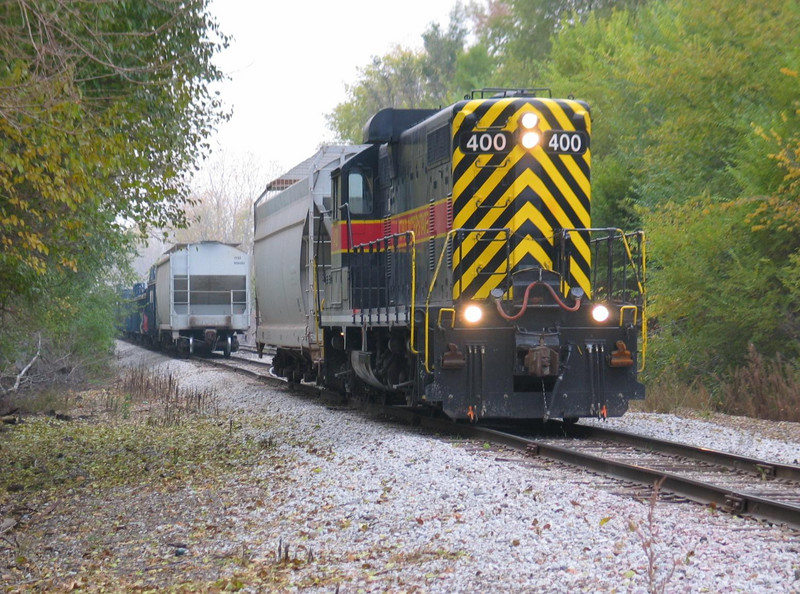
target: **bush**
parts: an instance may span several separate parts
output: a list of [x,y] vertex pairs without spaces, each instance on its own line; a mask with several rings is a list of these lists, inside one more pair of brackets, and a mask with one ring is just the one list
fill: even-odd
[[800,422],[800,372],[795,365],[783,360],[780,354],[768,359],[758,353],[753,345],[749,345],[745,365],[733,370],[728,379],[721,382],[721,411],[731,414],[774,420]]
[[21,396],[60,386],[81,386],[93,380],[105,377],[113,351],[115,332],[115,293],[111,288],[104,286],[88,287],[79,283],[60,294],[50,293],[46,298],[35,295],[17,298],[5,306],[0,324],[0,397]]
[[785,271],[780,262],[769,256],[761,237],[751,233],[747,217],[761,204],[757,199],[723,203],[704,197],[683,205],[671,204],[645,214],[650,244],[651,264],[649,272],[650,314],[653,324],[648,361],[649,371],[656,380],[662,373],[674,373],[687,385],[699,379],[710,387],[729,369],[744,366],[748,344],[753,344],[758,351],[770,356],[779,351],[790,357],[796,357],[800,348],[792,322],[793,317],[782,277]]

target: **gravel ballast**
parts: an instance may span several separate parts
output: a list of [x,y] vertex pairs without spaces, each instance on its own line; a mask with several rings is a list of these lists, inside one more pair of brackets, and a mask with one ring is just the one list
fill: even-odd
[[[184,538],[188,555],[202,557],[233,550],[246,551],[250,563],[274,563],[278,556],[298,561],[290,581],[281,585],[282,590],[361,592],[800,592],[800,534],[791,528],[735,517],[692,503],[652,502],[644,488],[640,498],[631,497],[631,486],[543,460],[535,460],[473,442],[442,439],[364,417],[358,412],[332,409],[317,400],[196,362],[172,359],[119,342],[118,357],[120,365],[146,365],[168,370],[187,388],[213,389],[220,399],[221,415],[278,420],[260,439],[270,445],[247,473],[232,480],[228,499],[205,497],[201,491],[177,495],[196,499],[193,513],[204,518],[224,517],[225,529],[214,539],[191,540],[192,515],[170,518],[169,510],[163,510],[163,540]],[[635,413],[608,422],[608,426],[791,464],[800,456],[800,432],[795,424],[785,424],[779,440],[769,436],[772,425],[742,420],[725,423],[667,415]]]

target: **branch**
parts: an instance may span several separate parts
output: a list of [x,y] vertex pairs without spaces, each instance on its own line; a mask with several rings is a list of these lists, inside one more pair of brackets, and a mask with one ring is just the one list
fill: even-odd
[[19,388],[20,383],[22,379],[27,372],[32,366],[39,357],[41,352],[41,332],[38,335],[38,345],[36,354],[17,376],[14,386],[9,390],[12,392],[16,392]]

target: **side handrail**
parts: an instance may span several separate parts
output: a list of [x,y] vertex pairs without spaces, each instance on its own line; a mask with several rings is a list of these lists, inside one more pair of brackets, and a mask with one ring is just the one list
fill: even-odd
[[[647,295],[646,288],[647,257],[645,232],[641,231],[627,233],[619,228],[610,227],[608,228],[585,228],[561,229],[562,233],[567,234],[573,231],[578,232],[604,232],[610,234],[611,240],[619,240],[623,247],[627,259],[626,264],[633,272],[636,284],[641,300],[640,306],[641,310],[641,356],[639,373],[645,370],[648,341]],[[638,265],[629,241],[631,237],[639,237],[639,252]]]
[[413,354],[418,355],[419,351],[415,347],[416,330],[415,325],[416,289],[416,245],[415,232],[408,230],[355,246],[352,249],[354,254],[362,250],[366,250],[375,247],[380,248],[382,243],[386,252],[390,251],[388,247],[391,240],[396,240],[400,238],[405,238],[405,248],[410,250],[411,270],[410,302],[409,307],[410,329],[410,347]]

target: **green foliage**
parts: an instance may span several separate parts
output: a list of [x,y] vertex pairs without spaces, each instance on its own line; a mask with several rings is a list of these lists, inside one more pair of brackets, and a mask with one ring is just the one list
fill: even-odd
[[699,4],[685,0],[671,0],[605,14],[596,12],[563,27],[554,38],[546,73],[558,95],[570,91],[590,102],[593,115],[593,221],[597,224],[635,225],[640,212],[649,238],[651,259],[649,291],[657,332],[650,342],[648,377],[674,373],[687,384],[699,378],[719,388],[729,371],[744,363],[749,343],[769,357],[779,351],[794,358],[800,349],[800,329],[797,287],[800,220],[797,216],[798,102],[796,30],[800,29],[800,11],[796,2],[757,2],[744,4],[728,0]]
[[7,377],[32,358],[38,343],[32,336],[43,336],[44,351],[53,355],[60,350],[78,359],[67,366],[83,367],[109,347],[113,323],[109,323],[109,290],[101,287],[114,269],[119,269],[134,237],[127,230],[135,225],[142,234],[152,227],[182,226],[188,195],[186,172],[207,152],[206,138],[224,116],[208,85],[223,77],[211,61],[215,52],[227,42],[207,12],[208,0],[170,0],[129,3],[116,0],[21,0],[0,3],[0,317],[0,376]]
[[642,0],[563,0],[556,2],[549,0],[490,0],[485,7],[476,9],[476,33],[481,41],[488,48],[490,55],[497,59],[502,85],[519,86],[521,81],[528,81],[525,86],[547,86],[553,83],[545,74],[553,44],[566,29],[598,15],[606,16],[616,9],[620,10],[640,4]]
[[372,63],[359,71],[360,82],[346,87],[349,100],[336,106],[331,114],[326,115],[330,127],[334,130],[340,140],[357,144],[362,141],[362,130],[368,119],[379,110],[386,107],[410,108],[423,106],[419,102],[423,94],[423,60],[420,54],[397,47],[392,53],[381,58],[374,57]]
[[[631,76],[641,90],[641,99],[650,106],[654,117],[645,137],[639,176],[640,193],[650,205],[667,200],[684,200],[705,191],[730,199],[740,196],[745,188],[735,173],[740,162],[760,170],[772,171],[772,180],[778,180],[777,169],[764,152],[752,152],[753,126],[770,127],[781,112],[788,109],[796,98],[797,85],[780,76],[780,69],[787,65],[787,48],[795,48],[800,24],[800,13],[796,2],[776,3],[767,1],[744,3],[721,0],[700,4],[686,0],[654,4],[645,15],[649,22],[647,43],[641,54],[642,67]],[[762,191],[776,185],[768,182]]]
[[655,376],[666,370],[677,373],[680,379],[689,382],[695,377],[718,379],[729,366],[742,364],[750,343],[761,353],[773,354],[779,351],[795,356],[800,345],[787,322],[791,318],[782,284],[780,263],[764,257],[758,237],[751,233],[748,218],[759,204],[756,200],[718,202],[706,197],[684,204],[671,203],[644,214],[645,226],[655,230],[650,237],[651,266],[654,270],[650,277],[650,314],[655,321],[649,361]]
[[435,23],[431,24],[428,29],[422,36],[424,44],[424,53],[422,57],[422,72],[425,82],[425,89],[426,101],[433,101],[429,104],[445,105],[449,103],[452,95],[452,85],[459,63],[458,58],[463,53],[467,29],[463,26],[461,15],[463,11],[457,6],[451,17],[447,32],[442,31],[439,25]]
[[554,40],[545,75],[559,95],[569,92],[588,100],[593,110],[594,203],[603,211],[617,211],[614,202],[657,205],[665,201],[687,200],[706,192],[727,200],[774,189],[781,176],[756,130],[774,128],[797,95],[796,80],[779,74],[798,59],[795,38],[800,21],[796,3],[741,3],[724,0],[703,4],[682,0],[674,0],[606,14],[601,11],[589,14],[584,20],[562,29]]
[[[96,376],[106,375],[113,350],[116,327],[116,286],[129,284],[129,277],[117,271],[125,268],[125,255],[110,253],[104,262],[90,261],[89,254],[83,271],[50,270],[39,278],[31,291],[23,296],[15,296],[6,300],[6,310],[0,313],[0,394],[13,387],[18,375],[24,367],[36,357],[35,363],[22,378],[20,388],[42,389],[54,384],[74,384]],[[97,282],[97,274],[106,274],[105,282]]]
[[493,85],[495,67],[495,61],[490,55],[486,46],[481,43],[468,48],[457,56],[455,73],[451,82],[452,89],[467,91]]
[[210,58],[224,40],[209,40],[217,25],[206,15],[207,0],[125,3],[108,0],[69,2],[58,0],[35,2],[24,1],[0,4],[0,149],[0,244],[4,255],[0,263],[0,306],[9,295],[26,293],[19,281],[45,273],[49,267],[77,271],[87,250],[118,247],[125,224],[135,220],[141,229],[181,222],[187,187],[182,174],[205,151],[204,140],[220,117],[218,101],[211,96],[207,85],[221,77]]

